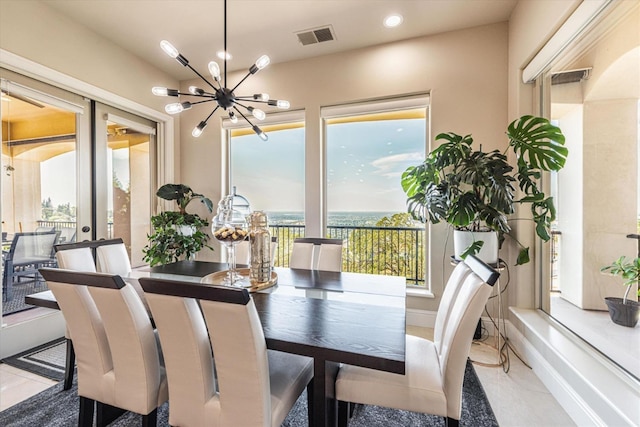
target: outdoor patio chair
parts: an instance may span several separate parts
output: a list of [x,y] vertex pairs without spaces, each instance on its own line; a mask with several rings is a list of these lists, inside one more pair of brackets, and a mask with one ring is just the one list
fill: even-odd
[[32,283],[34,284],[34,292],[38,291],[37,287],[42,280],[37,270],[44,266],[55,266],[55,258],[53,255],[53,246],[57,238],[58,233],[52,230],[44,232],[30,232],[16,233],[13,238],[10,248],[3,256],[4,269],[3,272],[3,301],[10,301],[13,297],[13,286],[18,285]]

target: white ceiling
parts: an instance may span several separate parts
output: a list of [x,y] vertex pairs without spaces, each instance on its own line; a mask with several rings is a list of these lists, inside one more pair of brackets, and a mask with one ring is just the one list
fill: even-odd
[[[499,22],[507,21],[518,0],[228,0],[227,21],[228,25],[227,46],[234,58],[228,62],[228,71],[247,68],[262,54],[270,55],[272,63],[285,62],[454,30]],[[214,54],[224,46],[224,0],[41,0],[46,4],[142,58],[149,63],[180,80],[194,78],[192,72],[164,54],[158,43],[164,39],[170,41],[198,72],[208,75],[207,64],[212,59],[222,63]],[[337,40],[304,46],[299,43],[295,33],[331,24]],[[389,29],[382,25],[383,18],[392,12],[402,14],[405,20],[400,27]]]

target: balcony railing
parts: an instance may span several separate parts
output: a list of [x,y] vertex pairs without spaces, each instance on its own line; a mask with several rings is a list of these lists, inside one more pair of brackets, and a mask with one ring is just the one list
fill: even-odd
[[[424,285],[426,273],[425,268],[425,232],[423,228],[359,226],[328,226],[326,237],[344,240],[342,271],[401,276],[406,277],[408,285]],[[271,235],[279,238],[275,257],[275,266],[288,266],[294,239],[305,236],[305,225],[270,225]],[[48,221],[38,221],[38,226],[45,227],[53,227],[57,230],[64,228],[76,228],[76,222]],[[108,238],[117,237],[113,235],[113,226],[111,222],[108,226]]]
[[[343,261],[342,270],[348,272],[355,272],[401,276],[406,277],[408,285],[425,285],[425,233],[424,228],[393,227],[351,226],[328,226],[326,237],[344,240]],[[305,227],[301,225],[271,225],[270,229],[273,236],[278,237],[275,266],[288,266],[290,256],[294,239],[305,235]]]

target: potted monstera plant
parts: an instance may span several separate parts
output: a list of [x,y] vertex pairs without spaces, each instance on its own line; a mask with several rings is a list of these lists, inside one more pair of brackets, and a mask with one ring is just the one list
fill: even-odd
[[[537,235],[545,241],[550,240],[550,227],[555,218],[555,208],[552,198],[545,195],[538,185],[538,181],[543,171],[558,171],[564,166],[568,152],[562,132],[545,118],[525,115],[509,124],[506,131],[508,142],[506,150],[483,151],[482,146],[474,147],[472,135],[462,136],[452,132],[437,134],[436,141],[442,143],[427,155],[421,164],[407,168],[402,176],[401,183],[407,197],[408,212],[417,220],[434,223],[445,222],[454,227],[454,247],[459,235],[467,236],[466,242],[454,249],[456,258],[463,258],[470,254],[477,254],[487,262],[497,262],[497,251],[511,231],[509,216],[513,214],[517,204],[529,204]],[[530,262],[529,248],[516,241],[520,249],[516,265]],[[507,153],[510,149],[515,155],[515,168],[508,162]],[[486,254],[486,248],[492,240],[495,247],[495,253]],[[516,187],[522,191],[522,197],[516,197]]]
[[211,200],[203,195],[194,192],[190,187],[183,184],[165,184],[158,189],[156,195],[162,199],[175,201],[178,211],[165,211],[151,217],[151,224],[154,232],[148,236],[149,244],[143,248],[144,260],[152,266],[159,264],[165,264],[177,261],[181,259],[192,259],[195,254],[204,248],[214,249],[206,243],[210,237],[201,229],[209,225],[208,220],[196,214],[187,213],[186,208],[193,200],[199,200],[207,209],[211,213],[213,209],[213,204]]

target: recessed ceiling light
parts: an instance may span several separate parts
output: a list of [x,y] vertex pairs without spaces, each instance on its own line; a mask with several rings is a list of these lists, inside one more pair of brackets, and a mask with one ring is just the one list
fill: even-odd
[[228,60],[232,59],[232,55],[227,52],[226,55],[224,51],[218,51],[217,54],[218,58],[223,59],[224,61],[224,59]]
[[396,14],[392,14],[394,15],[390,15],[385,18],[383,23],[385,27],[391,28],[399,26],[403,21],[403,19],[402,15]]

